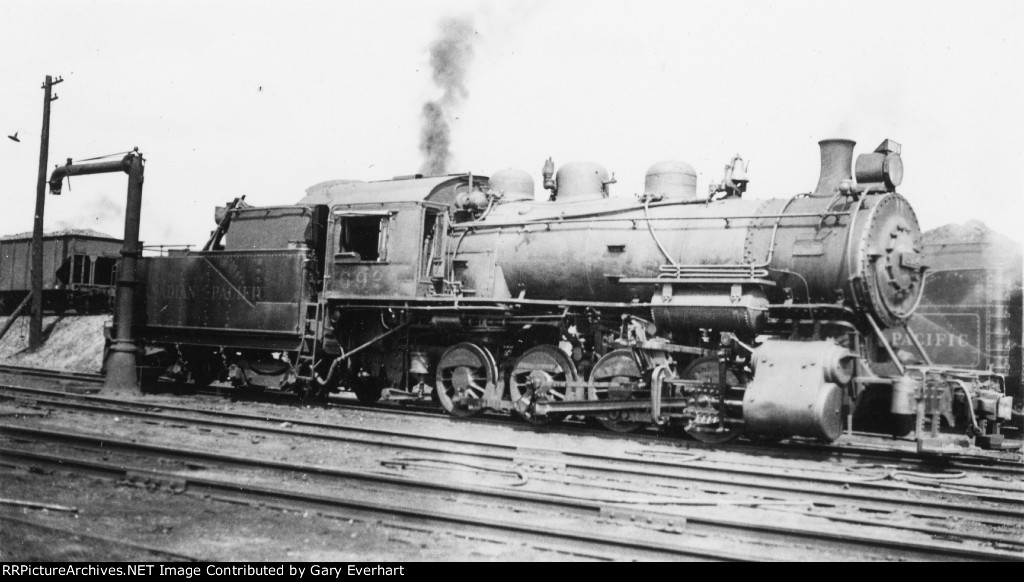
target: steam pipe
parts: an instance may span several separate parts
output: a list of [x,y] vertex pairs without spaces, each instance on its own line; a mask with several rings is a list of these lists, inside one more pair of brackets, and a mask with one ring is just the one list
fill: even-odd
[[410,325],[408,321],[374,338],[338,357],[333,361],[327,373],[326,377],[322,379],[314,371],[314,376],[315,380],[319,385],[324,386],[334,382],[340,372],[339,364],[349,359],[357,353],[379,342],[397,332],[404,329]]
[[137,261],[140,254],[139,236],[144,168],[144,158],[136,149],[119,161],[103,162],[76,165],[69,159],[67,164],[56,168],[51,175],[50,186],[52,194],[60,194],[63,179],[67,176],[117,172],[123,171],[128,174],[128,181],[124,236],[116,291],[115,332],[106,362],[105,389],[122,391],[139,389],[136,370],[136,356],[137,348],[132,337],[134,293],[136,282]]

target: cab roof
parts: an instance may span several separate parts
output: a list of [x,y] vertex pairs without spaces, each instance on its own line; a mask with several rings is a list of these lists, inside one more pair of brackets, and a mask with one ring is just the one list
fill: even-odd
[[[341,180],[328,181],[316,184],[306,189],[306,196],[297,203],[303,205],[316,205],[361,204],[368,203],[387,204],[405,202],[418,202],[430,199],[433,194],[446,190],[452,186],[468,182],[470,174],[456,174],[454,175],[425,177],[421,178],[400,178],[391,180],[368,182]],[[487,180],[484,176],[473,176],[474,180]]]

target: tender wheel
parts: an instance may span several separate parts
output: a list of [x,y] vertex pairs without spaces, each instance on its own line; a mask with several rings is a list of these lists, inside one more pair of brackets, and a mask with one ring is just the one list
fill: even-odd
[[[642,382],[642,374],[634,359],[632,351],[628,349],[618,349],[608,353],[598,360],[591,372],[590,381],[590,393],[598,400],[628,398],[632,391]],[[596,422],[606,429],[614,432],[623,433],[635,432],[644,426],[643,422],[617,419],[614,413],[608,416],[595,418]]]
[[365,404],[373,404],[379,401],[383,390],[385,386],[385,382],[380,378],[367,376],[368,377],[357,377],[352,383],[352,389],[359,401]]
[[191,349],[185,348],[173,359],[164,361],[171,354],[164,352],[157,352],[152,359],[147,356],[147,364],[153,366],[152,362],[159,362],[156,370],[150,370],[158,377],[162,375],[171,379],[178,385],[178,389],[193,392],[207,387],[219,378],[223,370],[222,358],[213,352],[202,349]]
[[496,385],[498,376],[495,360],[488,350],[473,343],[465,342],[451,347],[442,356],[438,364],[435,386],[435,392],[440,403],[446,412],[455,417],[468,417],[477,414],[481,409],[480,401],[488,387]]
[[220,359],[214,356],[197,356],[192,357],[189,361],[189,376],[191,380],[197,388],[205,388],[218,379],[221,369],[221,363]]
[[[739,425],[727,424],[723,427],[719,427],[717,423],[711,424],[701,424],[691,421],[684,429],[687,434],[697,440],[707,444],[722,444],[733,440],[740,436],[743,428]],[[715,383],[719,382],[719,363],[717,357],[712,356],[694,360],[682,374],[682,378],[688,380],[698,380],[704,382]],[[732,370],[728,370],[726,375],[727,381],[731,386],[739,386],[745,384]],[[717,413],[717,409],[712,405],[708,405],[708,413]]]
[[529,349],[517,359],[513,367],[509,383],[509,391],[515,413],[528,422],[535,425],[543,425],[562,420],[565,414],[537,415],[531,411],[531,403],[546,401],[563,401],[567,399],[565,386],[552,386],[552,383],[564,383],[578,380],[578,373],[575,366],[566,354],[556,347],[547,344]]

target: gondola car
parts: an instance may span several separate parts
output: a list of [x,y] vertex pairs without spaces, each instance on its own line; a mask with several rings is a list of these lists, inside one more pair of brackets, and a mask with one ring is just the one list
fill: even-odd
[[[65,230],[46,233],[43,237],[43,310],[60,313],[73,309],[82,315],[109,312],[114,291],[116,267],[123,241],[92,230]],[[0,237],[0,314],[9,315],[31,291],[32,233],[15,235]]]

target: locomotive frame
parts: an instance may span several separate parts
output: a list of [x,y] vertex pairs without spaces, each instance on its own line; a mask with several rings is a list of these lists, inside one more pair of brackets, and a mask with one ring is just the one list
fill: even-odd
[[894,191],[903,176],[898,145],[889,140],[857,160],[857,181],[851,173],[853,141],[827,140],[822,143],[822,171],[816,191],[784,199],[744,200],[747,181],[741,158],[735,157],[715,195],[699,200],[693,191],[695,172],[684,164],[655,164],[643,194],[634,199],[607,196],[613,179],[597,164],[546,165],[544,178],[552,200],[535,201],[530,176],[510,170],[486,177],[467,174],[373,182],[334,181],[315,185],[294,207],[232,207],[218,213],[227,232],[223,247],[141,260],[135,336],[145,342],[147,376],[163,374],[204,384],[220,378],[240,387],[258,385],[295,390],[308,397],[322,397],[344,385],[362,400],[432,397],[452,416],[470,416],[485,410],[511,412],[534,424],[548,424],[570,415],[586,417],[614,431],[631,431],[650,424],[679,428],[704,442],[723,442],[741,435],[770,439],[802,435],[830,441],[852,426],[864,393],[871,387],[885,392],[885,432],[914,431],[922,450],[941,450],[950,443],[939,431],[951,427],[960,442],[982,436],[981,444],[994,445],[1011,405],[1002,376],[985,372],[903,364],[881,331],[904,323],[920,301],[923,272],[919,228],[908,202]]

